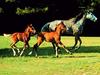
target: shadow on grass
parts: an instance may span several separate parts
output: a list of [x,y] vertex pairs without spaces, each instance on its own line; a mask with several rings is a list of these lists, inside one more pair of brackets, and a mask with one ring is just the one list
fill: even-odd
[[[100,53],[100,46],[87,46],[89,47],[85,46],[87,47],[83,46],[80,48],[80,49],[73,53]],[[40,47],[38,50],[38,55],[41,56],[45,57],[46,56],[55,56],[55,52],[52,47]],[[13,53],[11,48],[6,48],[4,49],[0,49],[0,57],[13,57]],[[31,48],[28,49],[27,48],[23,54],[23,56],[33,56],[34,58],[35,55],[33,50],[33,54],[32,55],[28,55],[28,53],[33,49]],[[66,54],[65,50],[61,48],[61,54]],[[73,55],[71,56],[66,56],[69,57],[73,57]],[[22,49],[21,47],[20,50]],[[85,56],[80,56],[83,57]],[[92,56],[91,55],[91,57],[92,57]]]
[[[54,55],[54,51],[53,48],[49,47],[44,47],[46,48],[39,48],[38,51],[38,55],[39,55],[43,56],[41,55],[45,56],[43,55],[47,56]],[[11,48],[3,48],[5,49],[0,49],[0,57],[14,57],[13,54],[13,52]],[[25,50],[22,56],[35,56],[34,50],[33,53],[31,55],[27,55],[30,54],[28,53],[32,51],[32,46],[31,48],[25,49]],[[17,50],[15,50],[17,54],[18,57],[20,53],[17,53]],[[22,48],[19,48],[21,53],[22,49]]]

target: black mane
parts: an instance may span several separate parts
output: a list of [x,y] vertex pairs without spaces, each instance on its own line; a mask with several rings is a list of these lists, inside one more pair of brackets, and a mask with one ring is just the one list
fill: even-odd
[[83,17],[83,13],[80,13],[76,16],[75,23]]

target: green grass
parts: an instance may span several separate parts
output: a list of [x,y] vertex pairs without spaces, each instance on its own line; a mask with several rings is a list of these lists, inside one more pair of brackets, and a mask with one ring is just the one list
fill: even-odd
[[[73,53],[73,55],[66,54],[64,50],[61,48],[62,50],[62,52],[59,57],[60,58],[56,58],[55,55],[54,51],[52,47],[51,43],[43,42],[39,48],[39,53],[38,51],[39,57],[40,58],[35,58],[33,54],[33,56],[29,56],[27,55],[30,50],[32,50],[32,46],[36,43],[36,38],[32,37],[29,43],[30,43],[31,48],[24,53],[23,57],[13,57],[12,52],[12,51],[9,45],[10,45],[11,41],[10,42],[10,37],[6,37],[0,36],[0,75],[42,75],[40,74],[47,75],[100,75],[100,37],[81,37],[83,42],[82,45],[82,47],[77,51]],[[74,45],[74,37],[64,37],[63,35],[62,40],[62,41],[65,45],[68,48]],[[20,42],[16,45],[21,48],[22,46],[23,48],[23,44],[24,43]]]

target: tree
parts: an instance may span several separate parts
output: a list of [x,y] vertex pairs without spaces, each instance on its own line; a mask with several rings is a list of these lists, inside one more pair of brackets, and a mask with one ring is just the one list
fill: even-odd
[[[74,16],[80,12],[81,11],[80,7],[91,8],[95,9],[95,12],[98,16],[99,17],[100,1],[100,0],[68,0],[66,3],[66,0],[0,0],[0,23],[2,26],[2,28],[1,27],[0,32],[11,32],[24,30],[23,28],[29,23],[33,23],[35,27],[39,30],[40,30],[43,25],[47,22],[57,19],[69,19],[69,18]],[[1,31],[1,29],[6,27],[5,31]],[[11,29],[9,28],[13,27],[13,29]]]

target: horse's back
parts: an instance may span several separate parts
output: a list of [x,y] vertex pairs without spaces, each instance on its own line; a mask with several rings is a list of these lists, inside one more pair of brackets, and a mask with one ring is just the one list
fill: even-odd
[[39,35],[39,39],[40,37],[45,39],[47,42],[51,42],[55,40],[55,38],[58,38],[58,33],[54,32],[41,32]]
[[70,18],[72,19],[64,20],[63,21],[64,25],[68,25],[66,26],[70,27],[74,24],[75,18]]
[[24,34],[20,32],[16,32],[12,34],[11,37],[12,40],[22,40]]

